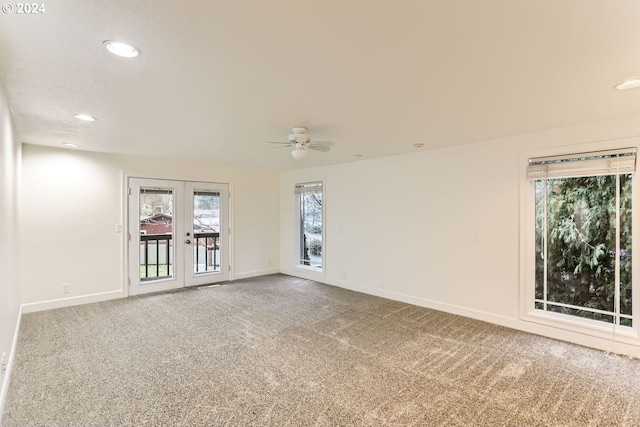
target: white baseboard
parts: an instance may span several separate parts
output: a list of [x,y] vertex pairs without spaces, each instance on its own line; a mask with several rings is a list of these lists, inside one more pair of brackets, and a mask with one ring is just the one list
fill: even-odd
[[640,342],[623,338],[617,339],[606,338],[574,332],[559,328],[534,323],[493,313],[405,294],[386,289],[376,288],[341,280],[306,277],[298,272],[287,270],[283,274],[310,279],[331,285],[359,292],[445,312],[462,316],[550,338],[568,342],[608,352],[624,355],[635,358],[640,358]]
[[488,312],[466,308],[466,307],[441,302],[429,299],[396,292],[388,289],[375,288],[340,280],[328,280],[327,284],[336,286],[351,290],[406,303],[436,310],[467,317],[503,326],[512,327],[513,319],[506,316],[498,315]]
[[10,381],[14,358],[16,351],[18,338],[22,315],[22,307],[20,307],[18,312],[15,330],[11,348],[9,353],[9,357],[7,361],[7,366],[2,383],[0,390],[0,423],[1,423],[4,411],[4,407],[8,391]]
[[233,280],[239,280],[244,279],[261,276],[275,274],[280,273],[280,269],[278,268],[273,268],[275,269],[259,270],[251,271],[247,272],[235,273],[234,276]]
[[73,297],[22,304],[21,308],[23,313],[29,313],[53,309],[98,302],[121,298],[125,297],[124,291],[120,290],[112,291],[92,294]]
[[[281,270],[280,273],[288,275],[293,276],[328,284],[334,284],[327,281],[326,276],[324,272],[320,272],[307,268],[292,268],[294,269]],[[336,284],[336,286],[347,288],[347,286],[343,286]],[[368,292],[362,291],[364,293]]]
[[[30,313],[85,304],[98,302],[127,297],[124,291],[120,290],[115,291],[110,291],[73,297],[50,300],[22,304],[21,309],[23,313]],[[253,271],[234,274],[234,280],[279,273],[280,269],[274,268],[275,269]]]

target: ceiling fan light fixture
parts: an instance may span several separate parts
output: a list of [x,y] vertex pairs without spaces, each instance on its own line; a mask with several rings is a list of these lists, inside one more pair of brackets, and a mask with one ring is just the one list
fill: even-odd
[[297,147],[293,149],[291,153],[293,158],[296,160],[301,160],[305,159],[308,155],[308,153],[305,149]]
[[292,157],[296,160],[302,160],[308,157],[308,151],[325,152],[330,150],[334,143],[330,141],[320,141],[312,140],[305,127],[297,126],[291,129],[292,131],[287,141],[268,141],[267,144],[276,144],[277,146],[271,148],[287,148],[291,150]]

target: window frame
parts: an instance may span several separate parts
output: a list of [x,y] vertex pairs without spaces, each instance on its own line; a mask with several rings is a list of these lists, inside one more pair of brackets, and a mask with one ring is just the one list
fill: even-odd
[[[639,149],[640,138],[635,137],[601,143],[554,147],[540,150],[521,152],[519,165],[520,197],[520,245],[519,263],[520,267],[519,288],[519,319],[541,325],[594,337],[636,345],[640,334],[640,311],[639,264],[637,255],[632,258],[632,271],[637,272],[632,275],[632,292],[633,296],[632,311],[634,318],[633,326],[622,326],[591,319],[540,310],[535,307],[535,181],[527,178],[528,159],[538,157],[570,155],[574,153],[631,148]],[[640,209],[640,203],[635,203],[638,199],[638,181],[639,177],[636,171],[632,185],[632,199],[634,203],[632,215],[632,253],[637,252],[640,239],[638,216]]]
[[[294,184],[295,212],[295,246],[294,269],[308,273],[314,273],[317,275],[324,277],[326,269],[326,229],[325,225],[326,211],[326,187],[324,179],[318,179],[301,182],[297,182]],[[320,184],[322,188],[322,211],[321,215],[322,219],[322,241],[321,264],[320,268],[309,265],[309,266],[300,263],[300,247],[302,239],[300,221],[301,195],[295,192],[296,187],[302,185],[310,185],[312,184]]]

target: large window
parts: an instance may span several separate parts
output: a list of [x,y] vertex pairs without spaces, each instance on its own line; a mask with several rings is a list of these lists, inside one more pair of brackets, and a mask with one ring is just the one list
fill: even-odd
[[321,272],[323,265],[323,187],[322,182],[314,182],[310,183],[302,183],[295,186],[297,217],[298,266],[307,267]]
[[603,152],[580,153],[572,155],[529,159],[528,177],[535,189],[535,281],[533,305],[536,310],[622,326],[634,326],[632,303],[632,188],[635,169],[635,149],[625,149]]

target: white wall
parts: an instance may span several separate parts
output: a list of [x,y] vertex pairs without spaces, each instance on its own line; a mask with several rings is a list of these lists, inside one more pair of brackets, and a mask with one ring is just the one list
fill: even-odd
[[20,301],[18,250],[18,195],[21,146],[8,104],[4,87],[0,79],[0,208],[0,358],[4,355],[3,363],[7,363],[8,369],[4,371],[0,370],[0,419],[8,385],[10,373],[10,362],[13,358],[13,351],[19,325]]
[[[626,117],[620,119],[558,129],[455,147],[416,152],[411,154],[283,173],[281,180],[281,256],[283,272],[321,280],[327,283],[446,311],[604,349],[610,349],[611,342],[523,321],[519,318],[520,250],[520,187],[524,179],[523,154],[540,149],[616,139],[640,134],[640,117]],[[295,250],[294,183],[325,179],[326,234],[324,245],[326,261],[324,276],[313,276],[295,268]],[[640,357],[640,340],[636,339],[629,345],[616,345],[615,350]],[[594,142],[590,148],[605,147],[607,142]]]
[[[112,155],[29,145],[23,147],[21,224],[22,248],[22,301],[26,312],[123,296],[124,252],[124,233],[116,233],[116,224],[125,224],[123,187],[124,174],[171,179],[206,180],[230,183],[233,233],[232,279],[279,272],[279,173],[273,171],[242,169],[216,165],[212,162]],[[62,294],[62,283],[70,283],[70,293]]]
[[[21,249],[22,301],[28,311],[123,296],[123,235],[115,232],[115,225],[123,222],[123,173],[161,178],[224,181],[232,183],[233,279],[281,271],[285,273],[315,278],[328,283],[414,303],[608,350],[610,343],[521,320],[519,311],[520,259],[520,192],[523,154],[538,150],[593,142],[593,147],[606,146],[608,140],[640,135],[640,117],[635,116],[453,147],[327,167],[285,172],[241,169],[194,161],[121,156],[25,145],[23,149],[21,225]],[[295,226],[293,184],[321,179],[325,181],[325,273],[315,277],[295,268]],[[614,350],[640,356],[640,341]],[[62,294],[61,283],[71,283],[71,294]]]

